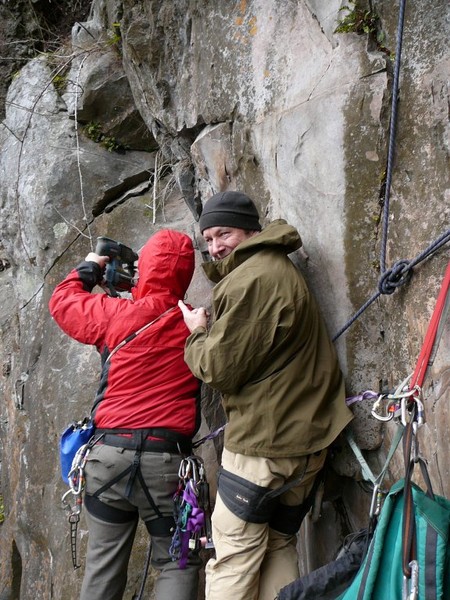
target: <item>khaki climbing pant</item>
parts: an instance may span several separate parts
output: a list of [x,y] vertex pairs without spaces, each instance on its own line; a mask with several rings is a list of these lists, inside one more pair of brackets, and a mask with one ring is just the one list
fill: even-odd
[[[266,523],[249,523],[234,515],[225,505],[220,496],[220,486],[212,518],[213,538],[217,557],[208,561],[206,568],[206,600],[274,600],[280,589],[299,577],[298,560],[296,548],[297,535],[278,532]],[[322,468],[326,457],[326,450],[314,455],[307,457],[269,459],[260,457],[251,457],[233,453],[224,449],[221,463],[224,469],[255,484],[273,489],[280,487],[287,482],[296,479],[304,472],[303,480],[280,496],[280,504],[288,507],[299,506],[304,503],[310,493],[317,475]]]

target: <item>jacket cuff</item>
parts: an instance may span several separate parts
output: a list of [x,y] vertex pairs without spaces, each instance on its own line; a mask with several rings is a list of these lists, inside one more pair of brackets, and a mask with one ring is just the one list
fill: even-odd
[[207,328],[203,326],[198,326],[190,333],[192,334],[203,333],[207,333]]
[[75,268],[82,283],[85,290],[91,292],[93,288],[101,283],[103,274],[100,265],[93,261],[83,261]]

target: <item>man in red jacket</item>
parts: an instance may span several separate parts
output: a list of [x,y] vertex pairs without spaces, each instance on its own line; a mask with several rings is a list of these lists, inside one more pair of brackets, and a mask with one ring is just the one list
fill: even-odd
[[[185,569],[179,569],[178,563],[171,560],[169,552],[174,527],[173,496],[177,488],[179,466],[183,455],[191,453],[191,441],[199,425],[199,381],[192,375],[183,358],[185,342],[189,332],[176,303],[184,297],[194,272],[194,252],[191,240],[187,235],[171,230],[163,230],[152,236],[141,251],[138,263],[139,280],[132,290],[132,299],[114,298],[104,294],[92,294],[93,287],[100,283],[107,258],[91,252],[54,290],[49,306],[52,316],[64,332],[81,343],[95,345],[102,359],[101,379],[93,410],[96,433],[104,436],[90,451],[85,471],[86,481],[85,505],[89,530],[89,538],[81,600],[121,600],[126,586],[128,565],[139,517],[144,521],[152,540],[152,565],[161,572],[156,584],[156,599],[196,600],[200,560],[197,554],[191,553]],[[118,347],[123,341],[149,323],[153,323],[129,342]]]

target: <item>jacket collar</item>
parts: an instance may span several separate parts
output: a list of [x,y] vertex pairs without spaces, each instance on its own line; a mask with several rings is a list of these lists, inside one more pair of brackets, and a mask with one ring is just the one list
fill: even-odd
[[272,222],[259,233],[247,239],[237,246],[228,256],[221,260],[204,263],[202,266],[207,276],[212,282],[217,283],[225,277],[232,271],[256,253],[262,250],[270,248],[282,251],[287,255],[301,247],[302,243],[299,232],[293,227],[288,224],[285,220],[281,219]]

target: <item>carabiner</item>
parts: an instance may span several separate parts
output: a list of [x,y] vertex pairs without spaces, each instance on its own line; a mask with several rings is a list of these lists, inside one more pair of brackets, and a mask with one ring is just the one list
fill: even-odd
[[387,494],[381,490],[379,484],[374,484],[372,495],[371,503],[369,513],[369,519],[380,514],[383,498]]
[[415,403],[416,401],[417,409],[416,418],[414,422],[416,425],[416,429],[420,427],[424,424],[425,420],[424,413],[424,405],[422,401],[422,392],[420,387],[416,386],[415,388],[416,394],[414,397]]
[[191,465],[189,459],[185,458],[180,462],[180,464],[178,474],[179,478],[185,481],[190,477],[190,469]]
[[394,413],[389,411],[389,408],[392,403],[388,403],[385,410],[386,416],[383,416],[377,412],[377,411],[381,404],[381,401],[387,397],[385,394],[380,394],[377,399],[373,405],[371,412],[372,416],[378,420],[383,422],[387,422],[393,419]]
[[409,394],[402,397],[401,402],[401,416],[400,420],[404,427],[406,427],[411,420],[410,410],[409,412],[408,410],[408,404],[410,404],[410,399],[412,395],[413,394]]
[[408,579],[404,574],[403,579],[403,583],[402,600],[417,600],[419,588],[418,584],[419,572],[418,564],[417,560],[413,560],[408,564],[411,569],[411,577]]
[[379,512],[380,512],[381,502],[381,498],[379,494],[379,485],[375,484],[373,490],[371,504],[369,513],[369,517],[378,516]]
[[[424,404],[420,398],[421,394],[420,388],[414,388],[402,397],[401,404],[401,422],[405,427],[412,419],[414,432],[425,423],[424,414]],[[410,411],[408,411],[408,404],[414,404],[415,402],[417,409],[416,414],[411,416]]]
[[61,499],[61,501],[63,505],[65,504],[64,508],[71,508],[70,505],[69,501],[67,500],[68,496],[73,494],[73,493],[72,489],[69,489],[69,490],[65,492]]
[[187,459],[190,461],[191,469],[192,475],[191,473],[191,478],[195,485],[198,481],[199,480],[198,467],[196,462],[194,458],[189,458],[191,459]]

